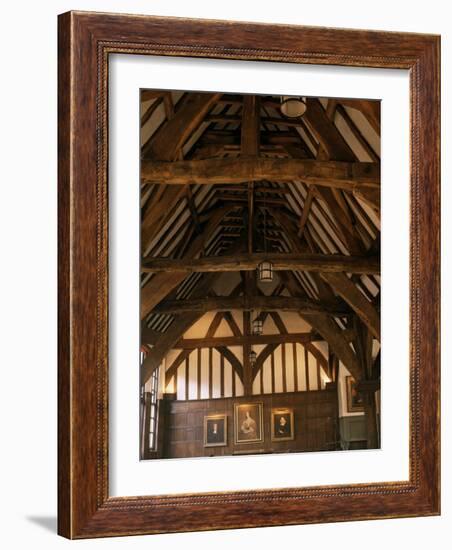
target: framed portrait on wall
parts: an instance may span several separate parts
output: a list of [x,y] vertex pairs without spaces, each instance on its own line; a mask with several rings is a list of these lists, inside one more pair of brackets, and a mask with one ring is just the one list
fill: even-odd
[[347,410],[349,413],[364,412],[364,406],[362,396],[357,390],[356,386],[356,382],[353,376],[346,376],[346,386],[347,406]]
[[271,439],[274,441],[280,441],[293,440],[295,435],[294,414],[293,409],[272,409],[271,414]]
[[[77,538],[411,516],[439,514],[439,37],[425,35],[163,18],[127,15],[68,12],[59,18],[59,534]],[[325,441],[341,442],[352,424],[362,430],[366,452],[305,452],[325,448]],[[290,441],[291,453],[277,453],[277,441]],[[153,459],[140,461],[139,448]],[[207,454],[229,454],[218,461]]]
[[210,447],[223,446],[227,445],[227,415],[213,415],[204,417],[204,447]]
[[245,403],[243,404],[235,404],[234,409],[234,435],[236,444],[261,442],[264,440],[263,427],[263,403]]

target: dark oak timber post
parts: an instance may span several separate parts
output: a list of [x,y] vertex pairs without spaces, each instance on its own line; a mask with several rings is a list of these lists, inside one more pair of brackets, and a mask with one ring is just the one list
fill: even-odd
[[[249,343],[245,343],[243,346],[243,371],[244,395],[248,396],[252,394],[252,366],[250,363],[250,355],[251,347]],[[245,336],[249,336],[250,332],[250,311],[243,311],[243,327]]]
[[377,417],[376,411],[375,392],[370,392],[368,393],[364,393],[363,396],[364,407],[366,419],[367,429],[367,449],[373,449],[378,448],[378,440]]
[[[244,95],[241,129],[241,156],[256,157],[259,155],[259,139],[260,119],[259,115],[260,109],[260,98],[255,95]],[[252,254],[253,248],[254,212],[254,182],[249,180],[248,185],[248,252]]]
[[143,397],[143,412],[142,435],[141,439],[142,443],[141,455],[143,459],[148,458],[149,450],[149,442],[150,420],[151,396],[150,392],[144,392]]
[[373,340],[372,335],[369,329],[359,317],[355,315],[354,322],[354,326],[356,334],[355,343],[358,357],[362,366],[363,379],[358,382],[357,391],[362,395],[366,420],[367,448],[372,449],[378,448],[379,444],[378,439],[378,434],[375,393],[379,387],[379,381],[371,380],[373,363],[372,358],[372,350]]

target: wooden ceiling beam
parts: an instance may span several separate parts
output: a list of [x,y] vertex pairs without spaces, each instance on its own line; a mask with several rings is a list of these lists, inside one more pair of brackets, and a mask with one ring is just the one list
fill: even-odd
[[199,217],[197,212],[195,203],[190,184],[185,187],[187,204],[197,232],[199,235],[201,232],[201,227]]
[[[156,304],[157,304],[167,296],[169,292],[180,284],[186,276],[186,273],[179,273],[175,272],[170,275],[163,273],[158,273],[141,289],[141,319],[145,318],[152,310]],[[226,206],[213,213],[202,233],[195,238],[190,245],[185,255],[185,259],[194,259],[203,249],[205,244],[214,233],[225,214],[231,211],[232,206]]]
[[320,196],[325,202],[335,220],[340,239],[351,254],[360,254],[363,250],[364,247],[361,241],[358,239],[348,213],[344,212],[333,192],[333,189],[330,189],[319,187],[318,192]]
[[306,298],[281,296],[242,296],[234,297],[224,296],[206,297],[197,299],[177,300],[164,300],[153,308],[153,313],[158,314],[177,314],[189,312],[197,312],[243,310],[259,309],[283,311],[297,311],[305,313],[311,313],[337,315],[346,315],[351,314],[348,306],[344,307],[337,303],[332,304],[328,303],[312,301]]
[[366,139],[363,135],[361,131],[347,112],[341,104],[337,105],[337,110],[340,115],[344,120],[348,126],[355,137],[359,142],[369,156],[373,162],[379,162],[380,158]]
[[176,160],[178,152],[189,138],[192,133],[196,130],[212,107],[222,94],[215,93],[188,93],[181,99],[182,103],[175,114],[161,126],[143,147],[142,152],[143,158],[150,158],[171,161]]
[[218,311],[212,320],[212,321],[206,333],[205,338],[210,338],[214,336],[216,331],[221,323],[223,319],[223,313]]
[[[286,188],[280,187],[266,187],[255,185],[254,189],[255,193],[262,193],[266,195],[271,194],[286,195],[291,192]],[[230,185],[224,184],[226,185],[219,185],[215,187],[216,191],[225,192],[231,191],[236,193],[239,192],[246,192],[248,189],[240,184],[236,184]]]
[[[276,209],[271,209],[270,212],[275,219],[285,231],[291,248],[294,252],[305,253],[309,250],[309,246],[301,242],[294,224],[286,213]],[[317,287],[319,296],[321,300],[330,301],[334,296],[334,294],[330,287],[325,283],[318,273],[312,271],[312,276]],[[307,237],[309,234],[306,227],[305,234]],[[287,274],[283,271],[283,275]]]
[[164,100],[160,97],[156,99],[155,99],[152,104],[148,107],[141,117],[140,122],[142,128],[148,121],[152,116],[155,111],[159,106],[162,102]]
[[339,103],[345,106],[361,111],[364,116],[375,131],[380,136],[380,101],[370,100],[346,99],[340,99]]
[[[177,317],[165,332],[161,336],[147,355],[141,367],[141,379],[143,384],[149,379],[155,369],[159,367],[164,358],[174,345],[193,324],[197,322],[204,313],[202,312],[191,312]],[[191,293],[192,299],[201,298],[207,295],[219,277],[219,273],[204,274]],[[241,244],[229,248],[227,253],[233,253],[241,250]],[[234,296],[242,286],[239,284],[232,290],[231,295]]]
[[335,161],[322,161],[306,159],[280,158],[241,158],[195,160],[172,162],[142,161],[142,183],[163,183],[169,185],[202,184],[231,184],[262,180],[288,181],[301,180],[308,184],[314,183],[320,186],[333,187],[350,191],[365,189],[380,189],[380,167],[378,163],[345,162]]
[[[357,160],[356,156],[345,140],[333,121],[337,104],[336,100],[328,100],[326,111],[324,110],[319,100],[311,98],[307,101],[308,106],[306,117],[320,144],[317,154],[317,160],[329,160],[355,162]],[[341,201],[340,190],[333,188],[318,187],[318,194],[325,202],[334,217],[339,238],[347,248],[351,254],[358,254],[362,252],[363,246],[350,219],[350,212]]]
[[307,108],[303,118],[308,123],[314,134],[317,140],[325,151],[329,160],[334,160],[349,161],[351,162],[355,160],[355,155],[347,143],[322,106],[319,100],[315,98],[307,98]]
[[142,253],[145,253],[153,240],[161,229],[168,221],[173,213],[173,209],[185,192],[185,188],[181,185],[173,186],[165,186],[161,186],[162,191],[154,201],[153,199],[143,212],[141,224],[141,237]]
[[[336,322],[330,316],[314,314],[308,315],[300,313],[300,315],[313,329],[323,337],[330,347],[333,352],[346,367],[355,378],[357,380],[361,380],[363,371],[355,353],[349,343],[349,338],[345,335],[345,331],[341,330]],[[287,289],[292,295],[296,295],[299,291],[299,284],[294,275],[289,272],[284,272],[282,279]]]
[[[155,369],[159,367],[165,357],[174,345],[193,324],[197,322],[204,313],[196,312],[192,312],[176,318],[166,331],[160,337],[147,355],[141,367],[141,381],[143,385],[150,377]],[[213,273],[205,275],[197,286],[193,295],[195,297],[201,297],[206,295],[218,278],[218,274]]]
[[[167,120],[155,133],[142,148],[142,157],[154,159],[161,161],[174,161],[180,157],[180,150],[193,131],[197,128],[213,105],[222,94],[188,93],[181,100],[181,104],[176,113],[172,110]],[[165,225],[170,215],[171,209],[186,191],[183,186],[163,188],[158,201],[152,202],[142,219],[141,234],[142,250],[145,251],[161,227]],[[167,100],[166,107],[171,109]]]
[[336,254],[283,253],[262,252],[258,253],[241,253],[225,256],[208,256],[195,259],[188,257],[183,259],[161,258],[151,258],[143,260],[142,271],[147,272],[182,273],[186,274],[196,272],[225,272],[252,271],[263,261],[271,261],[275,271],[292,270],[322,272],[345,272],[361,274],[380,274],[380,265],[379,256],[349,256]]
[[[352,162],[357,160],[356,155],[346,141],[334,122],[335,111],[338,106],[337,100],[329,100],[325,111],[318,99],[308,99],[309,120],[311,127],[318,137],[320,145],[317,155],[317,160],[324,160],[347,161]],[[335,218],[341,241],[343,242],[351,254],[359,254],[364,248],[360,235],[353,224],[353,215],[341,195],[341,189],[328,189],[319,187],[318,191]],[[378,208],[380,190],[373,196],[376,202],[373,208]]]
[[185,362],[185,361],[189,356],[192,350],[188,349],[183,349],[178,355],[167,369],[165,372],[165,387],[169,383],[172,377],[175,376],[180,365]]
[[378,312],[372,304],[349,278],[343,273],[322,273],[321,276],[345,302],[347,302],[367,327],[373,336],[379,341],[381,340],[380,327],[380,316]]
[[[257,376],[259,372],[263,367],[265,361],[275,350],[281,343],[276,342],[272,342],[267,344],[257,357],[256,362],[252,371],[252,381],[254,381]],[[276,326],[279,331],[280,335],[287,335],[287,330],[281,318],[277,312],[263,312],[264,317],[263,321],[264,323],[266,315],[271,315],[274,322]],[[278,295],[283,287],[281,285],[274,289],[273,295]]]
[[302,316],[328,343],[333,352],[346,367],[356,380],[360,380],[363,375],[363,369],[351,347],[347,338],[342,333],[342,331],[334,320],[327,316],[311,315]]
[[197,312],[182,316],[173,322],[168,329],[156,343],[145,358],[141,366],[141,384],[143,385],[148,381],[155,369],[159,367],[168,352],[181,337],[181,336],[203,315]]
[[241,146],[240,151],[242,156],[257,156],[259,152],[260,138],[260,100],[259,96],[253,95],[245,95],[243,101],[243,108],[242,117],[237,119],[241,122]]
[[286,333],[262,335],[258,336],[252,335],[242,336],[212,337],[181,339],[174,345],[173,349],[191,350],[199,348],[205,348],[221,346],[227,346],[231,347],[238,346],[242,346],[245,344],[254,345],[291,343],[298,343],[303,344],[319,340],[310,332],[303,332],[301,333]]
[[242,336],[242,333],[239,327],[230,311],[228,311],[224,313],[224,318],[234,336],[238,337]]
[[141,344],[146,344],[155,345],[158,340],[163,334],[163,333],[148,327],[143,323],[141,327],[141,331],[140,338]]
[[302,239],[304,230],[307,222],[311,207],[312,203],[316,190],[315,186],[310,186],[303,207],[302,215],[300,219],[300,225],[298,231],[298,235],[300,239]]
[[214,348],[229,362],[241,381],[244,382],[244,373],[243,366],[235,355],[231,350],[224,346],[219,346]]
[[313,355],[320,365],[326,375],[326,376],[330,376],[328,364],[328,361],[320,350],[310,342],[307,342],[303,344],[306,349]]
[[143,90],[142,89],[140,98],[141,102],[145,102],[151,100],[160,98],[161,99],[168,92],[161,90]]
[[361,189],[356,189],[353,191],[353,195],[360,199],[368,206],[374,210],[377,215],[381,214],[380,213],[381,207],[381,201],[380,190],[374,189]]

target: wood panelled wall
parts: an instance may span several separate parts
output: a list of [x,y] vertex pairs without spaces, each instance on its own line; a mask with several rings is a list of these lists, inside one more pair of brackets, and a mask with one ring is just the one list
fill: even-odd
[[[252,389],[253,395],[319,390],[325,388],[325,384],[329,381],[322,362],[319,358],[322,353],[312,344],[304,345],[297,343],[285,343],[280,345],[268,356],[253,382]],[[178,400],[193,400],[242,396],[244,392],[243,383],[226,357],[216,349],[208,348],[199,348],[193,350],[181,363],[177,370],[176,374],[166,381],[164,390],[168,393],[175,393]],[[239,363],[243,365],[243,349],[237,346],[228,348],[235,356]],[[266,346],[254,346],[257,356]]]
[[[161,457],[170,458],[235,455],[245,454],[333,450],[337,444],[338,438],[337,393],[334,385],[330,385],[323,391],[294,392],[245,397],[183,401],[166,399],[161,400],[160,405],[161,423],[158,428],[164,433]],[[256,443],[234,444],[234,403],[263,402],[264,441]],[[227,445],[222,447],[204,447],[203,436],[203,428],[204,416],[213,414],[226,414],[228,419],[228,430]],[[294,408],[295,439],[291,441],[271,441],[271,408]]]

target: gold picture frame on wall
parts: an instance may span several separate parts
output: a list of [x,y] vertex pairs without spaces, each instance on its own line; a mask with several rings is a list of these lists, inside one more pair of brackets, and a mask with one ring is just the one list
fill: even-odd
[[262,442],[264,441],[263,419],[263,402],[250,402],[252,403],[236,404],[234,406],[234,438],[235,444],[242,444]]
[[294,413],[292,408],[281,409],[275,408],[271,410],[271,441],[283,441],[294,440],[295,434]]
[[213,447],[226,446],[228,438],[227,425],[227,415],[223,414],[219,414],[215,415],[204,416],[204,447]]
[[356,382],[353,376],[346,376],[346,385],[347,407],[347,413],[360,413],[364,412],[364,404],[362,399],[362,395],[357,391],[356,386]]

